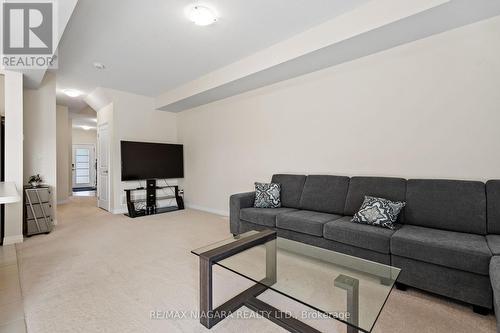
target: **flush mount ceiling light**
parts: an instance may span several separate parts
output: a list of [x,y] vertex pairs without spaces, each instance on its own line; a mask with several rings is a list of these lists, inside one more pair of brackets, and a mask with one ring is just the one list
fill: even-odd
[[206,26],[215,23],[217,20],[217,15],[214,10],[204,5],[196,4],[187,9],[187,18],[194,23],[199,26]]
[[96,69],[101,70],[103,70],[107,67],[102,63],[98,62],[94,62],[93,65]]
[[79,97],[82,93],[80,91],[73,89],[67,89],[63,90],[64,93],[65,94],[70,97],[74,98]]

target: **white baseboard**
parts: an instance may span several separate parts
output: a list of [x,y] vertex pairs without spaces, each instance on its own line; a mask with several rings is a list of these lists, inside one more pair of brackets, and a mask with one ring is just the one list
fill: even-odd
[[[226,217],[230,215],[227,211],[214,209],[190,204],[186,204],[185,207],[191,209],[202,211]],[[112,214],[123,214],[128,213],[128,211],[126,207],[122,207],[120,208],[116,208],[112,210]]]
[[223,216],[225,217],[229,216],[229,215],[228,211],[214,209],[196,205],[194,204],[186,204],[186,207],[191,209],[198,210]]
[[22,243],[24,239],[24,236],[22,235],[16,235],[14,236],[8,236],[4,237],[3,244],[3,245],[7,245],[19,243]]

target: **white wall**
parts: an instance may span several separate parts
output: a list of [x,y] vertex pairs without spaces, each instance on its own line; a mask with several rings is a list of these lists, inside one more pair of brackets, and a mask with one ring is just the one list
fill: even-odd
[[0,115],[4,115],[5,113],[5,89],[4,76],[0,74]]
[[[107,117],[100,116],[102,109],[98,111],[98,125],[106,121],[111,122],[110,135],[111,166],[110,170],[113,193],[112,212],[119,213],[126,211],[125,196],[124,189],[128,188],[139,187],[137,182],[121,182],[120,149],[120,140],[177,143],[177,131],[176,114],[155,110],[153,98],[114,90],[106,89],[106,93],[112,102],[112,120]],[[176,181],[169,181],[169,183],[176,184]]]
[[94,129],[86,130],[79,128],[74,128],[73,126],[72,131],[72,136],[73,144],[92,144],[96,145],[97,143],[97,131]]
[[[22,195],[23,177],[23,77],[21,73],[0,70],[0,74],[4,74],[5,95],[5,181],[14,182],[21,196]],[[5,206],[5,226],[4,245],[21,242],[23,241],[22,228],[22,219],[23,205],[21,201],[17,203],[9,204]]]
[[48,71],[40,87],[35,90],[29,89],[25,89],[24,94],[24,181],[26,182],[31,175],[38,174],[42,177],[44,183],[50,185],[52,192],[52,201],[57,202],[57,171],[56,126],[56,76]]
[[73,192],[72,193],[73,185],[73,172],[72,157],[73,151],[72,146],[73,142],[72,141],[72,121],[69,114],[69,109],[68,111],[68,148],[67,146],[68,154],[67,152],[68,158],[68,163],[67,186],[68,195],[71,196]]
[[185,144],[185,190],[188,205],[227,214],[230,194],[253,189],[253,181],[268,181],[273,173],[331,174],[473,179],[483,180],[500,177],[500,93],[500,16],[351,62],[180,113],[178,118],[179,141]]
[[71,172],[71,154],[70,156],[71,148],[71,123],[68,112],[68,107],[57,105],[56,110],[56,118],[57,124],[56,124],[57,168],[57,203],[63,203],[68,199],[71,194],[70,189],[71,186],[69,182],[71,178],[70,174]]

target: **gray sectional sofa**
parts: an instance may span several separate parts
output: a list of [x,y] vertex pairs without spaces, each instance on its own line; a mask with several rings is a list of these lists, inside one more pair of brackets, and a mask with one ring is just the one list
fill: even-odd
[[[500,307],[500,257],[494,257],[500,254],[500,181],[496,180],[485,183],[473,181],[411,179],[372,177],[355,177],[312,175],[293,175],[277,174],[272,177],[272,182],[281,184],[282,207],[273,209],[253,208],[255,193],[251,192],[232,195],[230,199],[230,230],[234,235],[250,230],[275,229],[279,236],[402,268],[398,281],[402,287],[407,285],[462,301],[473,305],[476,312],[485,313],[495,305]],[[399,229],[393,230],[350,222],[351,217],[360,207],[366,194],[407,203],[398,220]],[[493,292],[496,297],[493,303]]]

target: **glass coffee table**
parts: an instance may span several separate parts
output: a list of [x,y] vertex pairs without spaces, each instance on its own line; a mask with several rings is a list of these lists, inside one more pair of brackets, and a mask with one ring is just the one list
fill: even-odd
[[[200,258],[200,321],[205,327],[210,328],[243,306],[247,307],[291,332],[320,332],[292,316],[257,298],[267,290],[272,290],[321,314],[347,324],[347,333],[360,332],[371,332],[400,272],[397,268],[278,237],[274,230],[252,231],[191,251]],[[213,276],[212,271],[214,264],[256,283],[251,287],[214,309],[213,304]]]

